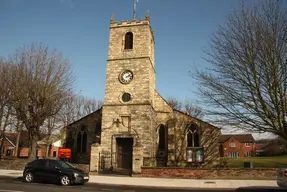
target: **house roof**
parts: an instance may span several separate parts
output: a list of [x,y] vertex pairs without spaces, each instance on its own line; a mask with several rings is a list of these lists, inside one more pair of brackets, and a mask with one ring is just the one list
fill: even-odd
[[222,135],[221,135],[219,139],[219,143],[223,143],[230,139],[231,138],[233,138],[238,141],[242,143],[251,143],[255,142],[255,140],[252,135],[253,134],[224,134]]
[[[7,137],[5,135],[5,139],[14,147],[16,147],[14,143]],[[0,141],[4,138],[2,137],[1,139],[0,137]]]
[[264,143],[260,144],[256,144],[255,146],[256,150],[261,150],[265,148],[268,144]]
[[60,140],[57,135],[50,135],[52,136],[47,136],[42,139],[38,141],[38,144],[47,144],[47,140],[48,141],[51,143],[58,142],[56,141]]
[[[22,130],[21,132],[20,130],[19,143],[19,147],[29,147],[29,135],[27,130]],[[6,131],[5,136],[10,143],[13,143],[14,146],[16,146],[17,138],[17,134],[19,133],[15,132],[7,132]],[[45,136],[41,134],[40,137],[41,140],[43,136],[44,137]]]

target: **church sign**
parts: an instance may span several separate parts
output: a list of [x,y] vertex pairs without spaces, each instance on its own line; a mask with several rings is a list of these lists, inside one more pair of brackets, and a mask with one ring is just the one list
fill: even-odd
[[204,151],[203,147],[199,147],[193,148],[195,147],[190,147],[188,148],[187,149],[187,157],[186,159],[188,163],[204,163]]

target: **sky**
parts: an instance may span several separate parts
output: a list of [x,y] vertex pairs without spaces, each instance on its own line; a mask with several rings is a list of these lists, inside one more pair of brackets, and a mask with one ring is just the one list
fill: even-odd
[[[106,63],[108,53],[109,27],[110,18],[113,12],[116,21],[133,20],[133,0],[0,0],[0,55],[5,57],[10,53],[33,42],[41,42],[62,52],[70,61],[76,77],[75,90],[84,96],[100,100],[104,99]],[[208,47],[211,36],[218,24],[223,23],[226,15],[239,5],[239,1],[221,0],[212,1],[208,0],[171,0],[167,1],[157,0],[140,0],[137,4],[137,19],[143,19],[147,10],[149,10],[152,27],[155,33],[155,54],[156,88],[164,98],[175,97],[181,100],[188,99],[197,100],[198,95],[194,93],[196,84],[187,71],[208,65],[202,57],[204,57],[203,49]]]
[[[0,56],[6,57],[11,53],[25,45],[29,45],[33,42],[41,42],[62,52],[71,62],[72,68],[76,76],[75,91],[84,96],[100,100],[104,98],[106,63],[108,52],[109,30],[110,19],[113,12],[115,21],[127,20],[131,21],[133,17],[133,0],[0,0]],[[197,84],[188,72],[210,66],[202,57],[206,56],[202,50],[208,48],[212,34],[216,30],[218,25],[224,23],[227,15],[240,5],[238,0],[166,0],[139,0],[137,7],[137,19],[143,19],[147,10],[149,10],[151,25],[155,33],[155,54],[156,90],[165,98],[174,97],[180,100],[190,99],[196,104],[200,106],[200,99],[196,88]]]

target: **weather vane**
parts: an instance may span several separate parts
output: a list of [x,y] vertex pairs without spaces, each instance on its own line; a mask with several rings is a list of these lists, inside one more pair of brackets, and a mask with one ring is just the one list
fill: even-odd
[[134,0],[134,7],[133,16],[133,20],[136,20],[136,5],[139,1],[138,0]]

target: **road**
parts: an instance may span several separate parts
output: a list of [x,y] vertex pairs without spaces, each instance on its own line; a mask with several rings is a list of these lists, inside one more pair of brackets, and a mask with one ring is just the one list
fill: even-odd
[[90,183],[87,183],[84,185],[68,186],[66,187],[54,184],[32,183],[27,183],[23,182],[21,178],[15,178],[0,176],[0,192],[40,192],[38,191],[45,192],[67,192],[65,191],[74,192],[148,192],[205,192],[213,192],[217,191],[228,192],[250,192],[248,191],[257,192],[270,192],[274,191],[275,192],[280,191],[280,192],[284,191],[287,192],[287,191],[276,187],[274,188],[262,188],[262,187],[235,189],[237,190],[209,189],[179,189],[157,188],[148,187],[126,186],[112,186],[102,185]]

